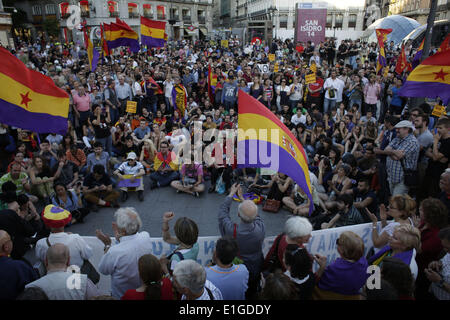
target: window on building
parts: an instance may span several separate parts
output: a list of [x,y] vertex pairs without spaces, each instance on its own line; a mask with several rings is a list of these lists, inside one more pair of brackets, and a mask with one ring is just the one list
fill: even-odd
[[191,18],[190,9],[187,9],[183,8],[182,11],[182,17],[183,21],[189,22],[190,20],[191,22]]
[[139,18],[139,14],[138,5],[135,3],[128,3],[128,8],[129,18]]
[[151,4],[144,4],[143,7],[143,11],[144,17],[151,18],[153,18],[153,10]]
[[89,17],[90,15],[89,2],[86,0],[81,0],[80,3],[81,17]]
[[166,19],[165,6],[159,6],[158,4],[157,9],[157,19],[160,20],[164,20]]
[[330,13],[328,16],[327,14],[326,23],[326,28],[332,28],[332,16]]
[[206,20],[205,11],[201,10],[198,10],[197,12],[198,22],[202,24],[205,24]]
[[170,8],[170,19],[180,20],[179,19],[179,15],[178,8]]
[[108,10],[111,18],[112,17],[119,17],[119,11],[117,2],[113,1],[109,1],[107,2],[108,6]]
[[355,14],[351,14],[349,15],[348,26],[350,28],[354,28],[356,27],[357,15]]
[[280,26],[278,27],[283,28],[287,28],[288,26],[288,17],[286,16],[281,16],[279,17],[280,19]]
[[32,15],[42,15],[42,7],[40,5],[36,5],[32,7]]
[[337,14],[336,17],[335,24],[336,28],[342,28],[343,20],[343,14]]
[[45,7],[46,16],[47,15],[56,15],[56,8],[54,4],[47,4]]

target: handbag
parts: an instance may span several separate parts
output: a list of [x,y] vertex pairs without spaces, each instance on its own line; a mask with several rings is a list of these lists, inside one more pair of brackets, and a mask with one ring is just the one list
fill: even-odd
[[219,194],[224,194],[226,190],[225,189],[225,182],[223,180],[223,172],[217,181],[215,191]]
[[[88,259],[83,259],[83,264],[80,269],[80,273],[83,274],[87,275],[87,276],[94,284],[98,283],[100,279],[100,275],[92,264]],[[49,248],[52,247],[47,236],[46,241],[46,242]],[[46,269],[44,273],[47,273]]]
[[416,170],[406,169],[403,158],[400,160],[404,173],[404,182],[405,186],[412,187],[413,187],[417,186],[419,182],[418,179],[418,171]]
[[273,199],[267,199],[265,202],[263,209],[263,211],[272,212],[272,213],[276,213],[279,211],[281,203],[280,201]]

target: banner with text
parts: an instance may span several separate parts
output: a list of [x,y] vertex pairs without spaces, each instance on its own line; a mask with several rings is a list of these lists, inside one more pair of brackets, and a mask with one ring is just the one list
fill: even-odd
[[325,31],[326,25],[327,9],[311,9],[297,8],[296,17],[296,42],[305,42],[310,41],[317,45],[321,42],[325,40]]

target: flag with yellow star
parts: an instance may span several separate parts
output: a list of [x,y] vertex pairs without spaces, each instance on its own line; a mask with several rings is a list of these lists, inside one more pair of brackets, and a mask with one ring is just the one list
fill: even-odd
[[434,98],[438,97],[442,99],[443,103],[446,104],[450,101],[450,55],[448,50],[439,52],[427,58],[412,71],[406,80],[399,92],[399,96],[410,97],[425,97]]
[[67,133],[67,121],[69,106],[69,96],[64,90],[56,86],[52,79],[36,71],[29,69],[18,59],[5,48],[0,47],[0,85],[0,123],[2,123],[39,133],[58,133],[63,135]]

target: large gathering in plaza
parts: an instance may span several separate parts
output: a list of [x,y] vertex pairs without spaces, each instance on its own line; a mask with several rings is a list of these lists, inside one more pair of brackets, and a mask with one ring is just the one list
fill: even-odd
[[[52,41],[47,37],[15,41],[14,46],[2,43],[0,57],[0,300],[420,300],[450,300],[450,110],[450,34],[435,37],[418,42],[389,40],[395,29],[374,29],[374,40],[326,37],[320,41],[255,37],[238,41],[176,40],[166,34],[171,25],[141,17],[141,37],[121,19],[101,26],[101,41],[93,43],[88,24],[78,26],[84,36],[81,42]],[[148,198],[164,189],[171,190],[169,202],[184,201],[186,193],[192,203],[219,194],[221,201],[209,215],[214,217],[220,232],[207,263],[199,263],[199,224],[189,212],[163,212]],[[149,231],[142,226],[142,212],[129,204],[134,199],[149,205],[149,214],[160,217],[162,241],[176,248],[169,254],[156,254]],[[308,249],[308,243],[315,232],[329,232],[345,228],[336,238],[333,259]],[[70,232],[74,225],[91,223],[94,216],[105,210],[111,210],[112,235],[98,229],[94,235]],[[281,217],[280,212],[289,212],[268,250],[263,251],[263,242],[267,236],[262,211]],[[96,237],[103,249],[97,263],[93,263],[94,250],[85,237]],[[111,278],[106,292],[97,284],[104,275]],[[368,243],[359,231],[362,224],[369,228]],[[369,271],[375,265],[381,278],[373,280]],[[79,282],[74,286],[67,285],[75,274]]]

